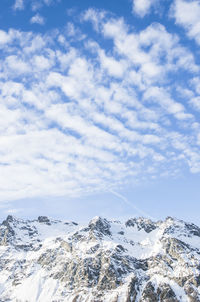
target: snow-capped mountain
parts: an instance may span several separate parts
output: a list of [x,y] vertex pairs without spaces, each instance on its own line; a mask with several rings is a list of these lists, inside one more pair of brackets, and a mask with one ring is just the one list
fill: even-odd
[[158,301],[162,302],[196,302],[200,301],[200,227],[169,217],[164,221],[155,222],[144,218],[133,218],[123,223],[119,221],[111,221],[98,217],[91,220],[88,225],[82,226],[74,222],[64,222],[50,219],[42,215],[36,220],[21,220],[9,215],[0,226],[0,302],[12,301],[21,302],[59,302],[63,301],[70,302],[154,302]]

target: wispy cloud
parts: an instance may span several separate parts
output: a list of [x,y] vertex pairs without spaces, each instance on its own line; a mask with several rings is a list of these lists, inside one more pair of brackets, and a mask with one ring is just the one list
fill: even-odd
[[49,6],[61,1],[62,0],[28,0],[30,1],[24,0],[14,0],[13,9],[17,11],[18,10],[23,10],[25,9],[27,5],[31,5],[31,7],[32,11],[36,11],[38,10],[45,5]]
[[25,6],[25,0],[15,0],[13,7],[14,10],[23,10]]

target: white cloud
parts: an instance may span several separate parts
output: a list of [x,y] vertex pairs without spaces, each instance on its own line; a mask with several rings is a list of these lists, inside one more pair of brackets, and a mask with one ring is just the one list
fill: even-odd
[[28,64],[21,59],[20,59],[15,55],[11,55],[6,58],[5,63],[8,67],[8,71],[17,73],[18,74],[23,74],[29,72],[30,68]]
[[104,18],[105,16],[105,12],[103,11],[97,11],[91,8],[89,8],[82,16],[82,20],[85,21],[86,21],[90,20],[93,24],[93,25],[97,31],[100,29],[99,26],[101,22]]
[[99,55],[101,64],[103,68],[107,70],[109,75],[120,78],[122,77],[124,73],[127,68],[127,66],[126,62],[122,60],[118,61],[115,59],[111,57],[105,55],[105,53],[103,50],[99,50]]
[[196,110],[200,111],[200,96],[196,96],[198,97],[194,97],[190,99],[190,104],[192,104],[192,105]]
[[129,60],[129,64],[138,68],[137,75],[137,82],[140,78],[138,85],[143,89],[147,86],[151,86],[155,82],[161,81],[164,82],[167,78],[168,72],[177,70],[178,69],[189,70],[192,72],[198,72],[199,68],[195,63],[193,55],[185,48],[180,45],[177,36],[172,34],[168,33],[163,25],[156,23],[149,26],[144,30],[139,33],[134,32],[130,33],[127,28],[122,19],[116,21],[110,20],[102,23],[102,33],[107,37],[113,39],[115,49],[119,55],[124,56]]
[[200,78],[199,77],[195,77],[191,79],[190,83],[193,87],[196,93],[200,95]]
[[67,29],[66,29],[68,37],[69,36],[75,36],[76,34],[76,29],[73,23],[69,22],[67,24]]
[[34,35],[30,37],[30,40],[27,39],[28,41],[25,40],[22,45],[23,48],[25,53],[28,54],[34,53],[35,52],[40,51],[46,46],[46,42],[44,38],[43,36],[42,38],[42,36],[38,34],[39,35]]
[[2,45],[6,44],[10,41],[10,37],[9,34],[2,30],[0,30],[0,45]]
[[43,7],[42,6],[46,5],[48,6],[53,5],[61,0],[28,0],[30,1],[24,0],[14,0],[13,9],[16,10],[24,10],[27,4],[31,3],[31,7],[32,11],[36,11]]
[[197,138],[197,144],[200,145],[200,133],[198,133]]
[[147,100],[151,100],[153,102],[159,103],[163,108],[165,110],[170,114],[172,114],[178,119],[183,119],[192,118],[192,115],[186,114],[185,113],[185,109],[183,105],[179,103],[174,101],[170,96],[169,93],[162,88],[158,87],[152,87],[145,91],[144,96],[144,100],[149,101]]
[[15,0],[15,2],[13,6],[13,9],[16,10],[23,10],[24,8],[24,4],[25,0]]
[[200,43],[200,1],[198,0],[191,1],[179,0],[174,0],[174,2],[171,8],[171,16],[175,19],[177,24],[181,26],[183,26],[186,31],[189,38],[193,38],[199,45]]
[[37,14],[33,16],[30,20],[30,23],[32,24],[36,23],[34,24],[44,25],[45,24],[45,20],[44,17],[37,13]]
[[155,3],[157,1],[153,0],[133,0],[133,11],[138,15],[141,17],[143,17],[149,13],[151,8]]
[[48,58],[47,58],[42,55],[37,55],[33,57],[33,64],[37,71],[38,70],[43,70],[48,69],[52,66],[53,62]]

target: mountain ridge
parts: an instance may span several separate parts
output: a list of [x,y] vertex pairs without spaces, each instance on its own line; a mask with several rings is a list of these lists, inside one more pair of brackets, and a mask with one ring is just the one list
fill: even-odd
[[34,220],[25,220],[9,215],[0,225],[0,302],[12,301],[19,302],[60,302],[64,301],[71,302],[145,302],[200,302],[200,228],[194,224],[170,217],[156,222],[146,218],[131,218],[124,222],[116,220],[110,220],[98,216],[93,218],[88,224],[82,225],[75,222],[64,221],[51,219],[45,216],[40,216]]

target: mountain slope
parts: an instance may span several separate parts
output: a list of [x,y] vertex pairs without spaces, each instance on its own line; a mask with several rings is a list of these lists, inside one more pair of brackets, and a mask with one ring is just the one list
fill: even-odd
[[133,301],[140,302],[176,302],[180,301],[187,302],[200,302],[200,228],[194,225],[168,217],[165,221],[154,222],[144,218],[133,218],[123,223],[119,221],[111,221],[98,217],[91,220],[87,226],[81,226],[74,222],[64,222],[50,219],[42,215],[36,220],[26,221],[9,216],[0,224],[0,302],[8,301],[25,302],[59,302],[63,301],[72,302],[129,302]]

